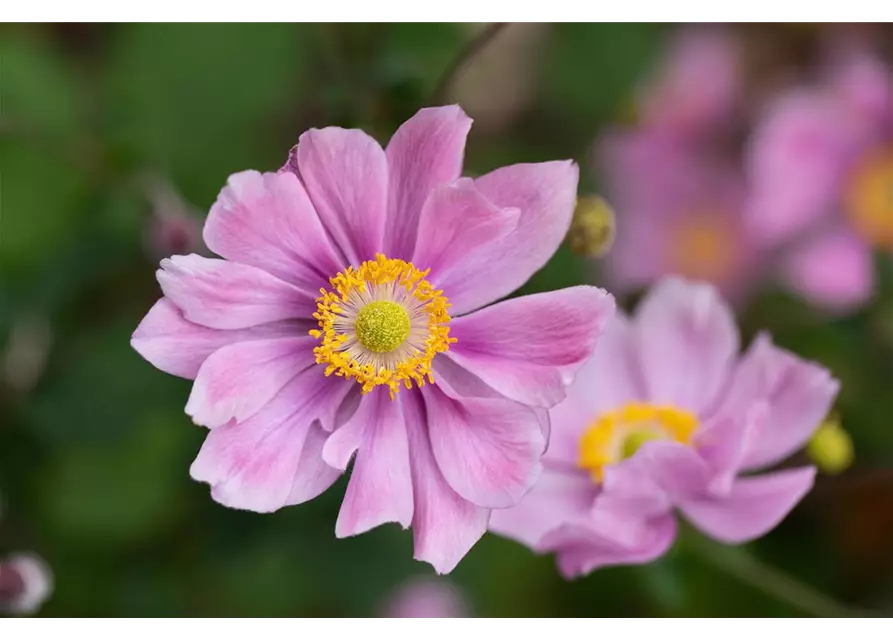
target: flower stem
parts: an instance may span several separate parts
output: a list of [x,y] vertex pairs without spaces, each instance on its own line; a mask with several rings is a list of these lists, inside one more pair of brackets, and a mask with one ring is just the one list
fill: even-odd
[[776,598],[810,615],[818,617],[877,617],[879,614],[850,607],[836,600],[774,567],[763,562],[742,548],[729,547],[699,536],[687,546],[702,559],[740,581]]
[[459,72],[474,56],[488,45],[503,29],[511,23],[491,23],[470,40],[444,71],[431,95],[431,105],[439,105],[446,99],[447,93]]

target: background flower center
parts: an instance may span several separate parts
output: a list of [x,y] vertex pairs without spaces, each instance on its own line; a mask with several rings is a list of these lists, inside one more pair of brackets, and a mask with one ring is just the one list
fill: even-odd
[[621,461],[633,456],[645,442],[656,440],[671,440],[689,445],[692,436],[698,426],[698,418],[688,411],[668,406],[659,406],[643,403],[630,403],[617,410],[602,414],[592,422],[581,438],[579,466],[590,471],[594,480],[601,482],[604,476],[604,467]]
[[855,171],[847,193],[846,211],[858,234],[868,243],[876,247],[893,251],[893,147],[865,160]]

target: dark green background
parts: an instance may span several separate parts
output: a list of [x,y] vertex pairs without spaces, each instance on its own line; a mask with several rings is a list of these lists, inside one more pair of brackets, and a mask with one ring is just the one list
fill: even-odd
[[[129,348],[129,336],[159,294],[142,240],[151,211],[135,175],[148,169],[167,177],[198,210],[206,212],[229,174],[243,169],[275,170],[305,128],[324,125],[361,126],[384,142],[402,121],[428,102],[441,74],[473,36],[467,25],[252,25],[0,26],[0,348],[15,324],[35,315],[48,319],[54,336],[45,371],[34,388],[22,392],[0,381],[0,486],[6,511],[0,523],[0,553],[32,548],[48,560],[56,575],[56,589],[42,616],[377,615],[390,590],[410,574],[432,574],[428,566],[411,561],[411,535],[392,525],[353,539],[335,540],[334,527],[344,480],[316,501],[266,516],[219,507],[187,473],[204,435],[182,412],[191,383],[158,372]],[[563,582],[549,557],[537,557],[519,546],[489,535],[472,550],[451,577],[466,591],[477,615],[802,615],[808,611],[786,599],[792,587],[765,568],[773,566],[847,604],[884,611],[893,605],[893,473],[893,287],[889,264],[882,264],[885,290],[879,301],[855,317],[831,321],[772,290],[759,297],[741,319],[747,337],[763,326],[773,331],[779,343],[826,363],[845,384],[838,407],[856,443],[857,465],[841,477],[821,477],[815,491],[776,532],[745,549],[716,549],[688,533],[669,555],[650,566],[603,570],[575,582]],[[644,25],[560,25],[546,29],[530,67],[534,95],[502,129],[473,130],[466,157],[469,173],[521,161],[574,157],[583,167],[581,191],[597,188],[587,157],[594,136],[629,104],[631,90],[659,53],[667,28]],[[551,289],[584,281],[592,270],[564,247],[524,291]]]

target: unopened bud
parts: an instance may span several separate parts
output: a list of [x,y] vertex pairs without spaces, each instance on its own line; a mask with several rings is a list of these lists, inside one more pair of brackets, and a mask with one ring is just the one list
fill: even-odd
[[824,472],[830,474],[838,474],[850,467],[854,458],[853,444],[850,436],[843,428],[836,417],[828,417],[816,431],[807,445],[806,452],[810,459]]
[[572,251],[582,256],[590,258],[597,258],[606,255],[612,247],[616,233],[616,221],[614,212],[608,203],[602,198],[598,196],[583,196],[578,199],[568,237],[568,243]]
[[0,612],[19,615],[28,615],[36,612],[51,594],[53,589],[53,578],[51,570],[43,560],[33,554],[18,554],[0,561]]

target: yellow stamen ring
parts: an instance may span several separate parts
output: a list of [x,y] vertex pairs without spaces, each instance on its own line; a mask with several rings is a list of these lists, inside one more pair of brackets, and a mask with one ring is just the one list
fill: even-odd
[[431,364],[435,355],[446,351],[457,339],[449,337],[449,303],[441,290],[437,290],[426,280],[429,270],[421,271],[410,263],[377,254],[375,260],[364,261],[358,268],[350,267],[330,279],[331,290],[321,289],[314,315],[319,327],[309,332],[321,342],[314,350],[317,363],[326,365],[325,375],[336,375],[355,380],[362,385],[362,392],[367,393],[377,386],[387,385],[392,400],[401,387],[412,388],[413,381],[420,387],[433,380]]

